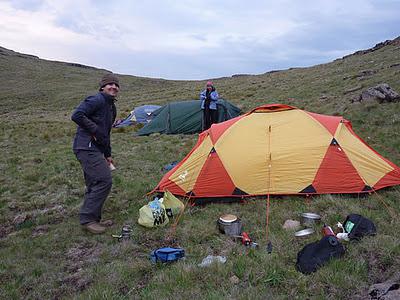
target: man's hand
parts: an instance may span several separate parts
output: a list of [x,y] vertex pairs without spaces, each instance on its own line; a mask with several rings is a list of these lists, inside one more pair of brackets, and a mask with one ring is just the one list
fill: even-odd
[[105,158],[108,164],[111,171],[113,171],[117,168],[115,168],[113,160],[111,156],[109,157],[107,157]]
[[107,142],[106,144],[106,138],[103,134],[96,132],[96,133],[92,135],[92,137],[96,143],[97,143],[103,146],[106,146]]

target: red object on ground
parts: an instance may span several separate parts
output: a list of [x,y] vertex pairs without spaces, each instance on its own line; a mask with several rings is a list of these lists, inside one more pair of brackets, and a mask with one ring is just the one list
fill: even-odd
[[329,226],[325,224],[324,223],[322,230],[322,234],[325,236],[335,236],[335,234],[330,226]]
[[242,232],[242,244],[246,246],[250,246],[252,241],[251,240],[249,236],[246,232]]

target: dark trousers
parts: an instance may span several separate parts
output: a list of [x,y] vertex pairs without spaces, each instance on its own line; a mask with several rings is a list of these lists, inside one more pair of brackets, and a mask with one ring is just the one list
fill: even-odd
[[203,125],[203,130],[209,129],[210,128],[212,124],[217,123],[218,119],[218,111],[216,110],[211,109],[207,106],[206,105],[203,111],[203,121],[204,127]]
[[112,185],[112,178],[109,166],[102,153],[95,151],[91,151],[77,150],[75,154],[82,167],[83,170],[86,187],[83,205],[80,210],[80,223],[84,224],[95,221],[99,222],[101,219],[102,208],[105,201],[110,192]]

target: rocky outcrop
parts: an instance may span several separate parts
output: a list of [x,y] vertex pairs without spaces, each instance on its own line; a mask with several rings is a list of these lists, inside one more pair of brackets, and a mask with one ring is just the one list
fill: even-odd
[[370,297],[370,299],[383,300],[391,300],[400,299],[400,275],[398,274],[397,274],[390,279],[382,283],[375,284],[371,286],[370,287],[368,292]]
[[392,40],[387,40],[383,42],[376,44],[374,47],[370,48],[370,49],[357,51],[352,54],[344,56],[343,59],[354,55],[361,55],[376,51],[384,47],[389,45],[396,46],[400,46],[400,36]]
[[361,93],[361,94],[353,98],[351,102],[359,102],[378,101],[379,103],[388,102],[395,102],[400,100],[400,95],[395,91],[387,84],[385,82],[374,87],[369,88]]

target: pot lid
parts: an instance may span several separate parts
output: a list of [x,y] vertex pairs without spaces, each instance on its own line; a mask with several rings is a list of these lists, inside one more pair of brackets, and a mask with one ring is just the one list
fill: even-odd
[[317,220],[320,220],[321,218],[321,216],[315,213],[311,213],[307,212],[309,213],[302,213],[301,216],[305,218]]
[[307,236],[314,233],[315,231],[311,228],[307,228],[309,229],[305,229],[295,232],[295,234],[293,234],[297,237],[300,237]]
[[226,214],[219,217],[220,221],[228,223],[230,223],[234,222],[238,219],[237,216],[230,214]]

